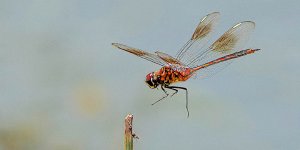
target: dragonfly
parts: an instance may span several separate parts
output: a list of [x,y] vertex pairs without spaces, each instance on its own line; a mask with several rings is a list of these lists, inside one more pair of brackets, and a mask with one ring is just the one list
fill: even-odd
[[[112,45],[124,51],[128,52],[151,62],[159,65],[162,67],[157,71],[151,72],[146,75],[146,84],[152,89],[158,88],[160,86],[165,95],[161,98],[153,103],[151,104],[153,105],[169,96],[173,96],[180,90],[185,90],[186,104],[187,117],[189,117],[188,98],[188,90],[186,87],[174,86],[174,83],[181,82],[188,80],[198,72],[203,73],[207,72],[207,74],[219,71],[220,70],[232,62],[232,60],[253,53],[261,49],[254,49],[248,48],[241,51],[242,47],[255,27],[255,23],[251,21],[245,21],[237,23],[216,40],[209,47],[207,44],[219,20],[220,16],[220,12],[213,12],[202,18],[191,37],[187,42],[177,53],[175,57],[172,56],[160,51],[152,53],[139,49],[127,46],[123,44],[116,43],[112,43]],[[165,90],[167,89],[174,92],[171,95]]]

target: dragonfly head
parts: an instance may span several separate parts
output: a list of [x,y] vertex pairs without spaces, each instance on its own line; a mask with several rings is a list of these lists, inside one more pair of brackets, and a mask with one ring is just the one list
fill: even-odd
[[145,81],[148,86],[152,89],[156,88],[159,84],[158,83],[157,78],[154,73],[154,72],[147,74],[146,79]]

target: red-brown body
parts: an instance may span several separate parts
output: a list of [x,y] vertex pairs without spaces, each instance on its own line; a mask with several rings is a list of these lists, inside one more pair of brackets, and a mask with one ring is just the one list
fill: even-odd
[[164,85],[169,85],[176,82],[185,81],[190,78],[193,74],[194,73],[193,69],[177,65],[167,65],[169,66],[165,66],[160,69],[153,74],[154,78],[157,78],[159,84]]
[[146,77],[146,82],[149,81],[153,82],[154,88],[158,86],[159,84],[165,86],[167,86],[173,83],[184,81],[188,80],[195,72],[199,70],[210,66],[215,64],[242,56],[253,53],[260,49],[248,49],[230,54],[211,61],[197,67],[193,68],[186,67],[182,65],[176,64],[170,64],[163,67],[157,71],[155,72],[149,73]]

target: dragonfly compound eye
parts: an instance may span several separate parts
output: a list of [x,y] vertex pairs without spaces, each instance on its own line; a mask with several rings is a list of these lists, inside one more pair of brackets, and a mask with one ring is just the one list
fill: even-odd
[[153,73],[149,73],[146,77],[146,81],[145,81],[150,88],[156,88],[157,87],[157,83],[155,79],[154,81],[154,78]]

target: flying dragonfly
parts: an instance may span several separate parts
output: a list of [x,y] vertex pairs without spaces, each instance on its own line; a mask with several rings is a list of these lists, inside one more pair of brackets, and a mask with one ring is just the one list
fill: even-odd
[[206,46],[212,33],[214,30],[220,17],[220,12],[214,12],[207,15],[200,21],[193,34],[186,44],[178,51],[175,57],[173,57],[165,53],[158,51],[151,53],[142,50],[117,43],[112,43],[112,45],[120,49],[162,66],[159,70],[150,73],[146,75],[146,84],[152,89],[160,87],[165,94],[163,97],[151,104],[153,105],[169,96],[169,93],[164,89],[168,89],[174,91],[174,93],[170,95],[171,97],[179,91],[177,90],[184,90],[186,97],[186,103],[187,117],[189,117],[188,100],[188,90],[186,87],[174,86],[174,83],[186,81],[198,72],[204,72],[217,71],[223,68],[227,65],[234,59],[256,52],[261,49],[248,49],[240,50],[247,40],[250,34],[255,29],[255,23],[251,21],[245,21],[238,23],[225,32],[225,33],[209,46]]

